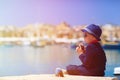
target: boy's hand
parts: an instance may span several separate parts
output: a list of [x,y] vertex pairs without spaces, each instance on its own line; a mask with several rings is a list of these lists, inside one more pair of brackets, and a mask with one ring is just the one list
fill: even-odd
[[83,44],[79,44],[77,48],[76,46],[76,52],[79,54],[83,54],[85,52],[85,48],[84,48]]

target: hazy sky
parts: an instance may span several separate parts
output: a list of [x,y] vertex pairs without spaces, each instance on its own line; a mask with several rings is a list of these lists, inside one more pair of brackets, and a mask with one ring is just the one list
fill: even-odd
[[99,24],[104,24],[109,23],[116,24],[120,24],[120,0],[0,0],[0,25],[9,25],[24,26],[28,24],[41,23],[58,24],[64,21],[65,21],[71,25],[77,25],[94,23]]

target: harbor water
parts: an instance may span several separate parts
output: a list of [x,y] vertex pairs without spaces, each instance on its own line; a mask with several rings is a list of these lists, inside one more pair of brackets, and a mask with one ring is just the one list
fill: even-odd
[[[72,64],[80,65],[81,63],[79,59],[77,54],[76,54],[75,50],[71,49],[67,44],[59,44],[54,45],[48,45],[44,47],[40,47],[24,46],[0,46],[0,76],[11,76],[20,75],[37,74],[46,74],[55,73],[55,69],[58,67],[63,68],[65,69],[67,65]],[[107,64],[105,74],[105,76],[114,76],[113,74],[115,66],[116,67],[120,67],[120,50],[116,50],[112,49],[113,50],[105,50],[107,58]]]

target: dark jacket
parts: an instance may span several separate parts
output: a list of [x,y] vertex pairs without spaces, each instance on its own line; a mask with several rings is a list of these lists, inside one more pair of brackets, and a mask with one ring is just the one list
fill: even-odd
[[97,41],[96,43],[92,43],[87,45],[85,53],[81,54],[79,57],[82,62],[82,65],[79,66],[75,65],[71,65],[67,66],[67,68],[68,74],[77,75],[93,76],[104,76],[105,73],[104,73],[106,65],[106,56],[104,51],[101,46]]

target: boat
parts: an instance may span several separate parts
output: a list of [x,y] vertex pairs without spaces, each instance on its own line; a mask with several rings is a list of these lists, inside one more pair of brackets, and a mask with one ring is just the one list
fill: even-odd
[[120,67],[115,67],[114,69],[114,73],[112,74],[116,75],[120,75]]
[[71,43],[70,47],[72,48],[70,49],[76,49],[77,45],[76,43]]
[[44,40],[39,40],[41,41],[36,41],[32,43],[32,46],[35,47],[45,47],[47,44],[48,43]]
[[104,44],[102,47],[105,49],[120,49],[120,44]]
[[105,49],[120,49],[120,42],[118,41],[107,41],[109,40],[105,41],[103,39],[102,43],[102,47]]
[[20,44],[23,46],[30,46],[31,44],[31,42],[29,41],[24,41]]

